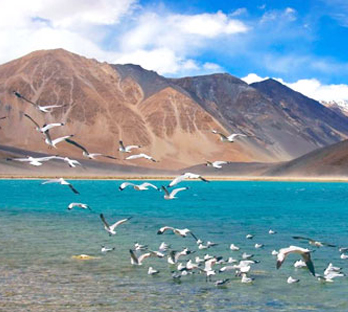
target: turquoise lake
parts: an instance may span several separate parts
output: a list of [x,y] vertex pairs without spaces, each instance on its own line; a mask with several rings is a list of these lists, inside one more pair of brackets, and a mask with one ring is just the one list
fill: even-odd
[[[117,187],[124,181],[69,180],[81,194],[76,196],[67,186],[55,184],[41,185],[42,180],[0,180],[0,311],[224,311],[348,311],[348,277],[336,278],[333,283],[322,284],[305,269],[294,269],[293,264],[300,256],[290,255],[279,270],[275,269],[276,259],[271,254],[272,250],[294,245],[313,249],[312,257],[317,273],[322,274],[329,262],[342,268],[343,272],[348,273],[348,260],[341,260],[338,248],[326,247],[316,248],[303,241],[293,240],[294,235],[308,237],[339,246],[348,247],[348,183],[266,182],[181,182],[179,186],[188,186],[189,190],[177,193],[178,199],[169,201],[163,199],[163,193],[152,189],[141,192],[128,188],[121,192]],[[156,251],[163,240],[177,250],[187,247],[196,251],[192,256],[182,257],[183,262],[205,254],[241,259],[242,252],[252,253],[260,263],[253,265],[250,276],[255,278],[253,284],[242,284],[232,271],[214,276],[213,281],[224,278],[231,278],[230,284],[218,289],[213,282],[205,282],[205,275],[182,276],[180,284],[172,280],[171,272],[174,268],[167,263],[167,259],[147,258],[142,266],[131,266],[129,251],[137,241]],[[207,250],[198,250],[195,240],[190,236],[182,238],[167,232],[162,235],[156,235],[157,229],[165,225],[181,228],[188,228],[203,241],[211,241],[220,244]],[[99,217],[102,212],[110,223],[128,217],[133,217],[130,221],[118,227],[116,236],[109,237]],[[67,207],[70,202],[88,203],[92,211],[76,208],[68,212]],[[82,261],[71,257],[80,253],[98,257],[92,260]],[[101,245],[116,247],[115,251],[105,254],[100,253]],[[149,276],[147,272],[149,265],[161,271],[158,276]],[[290,276],[301,279],[299,283],[290,285],[285,281]],[[228,246],[232,243],[241,247],[240,251],[231,251]],[[169,181],[152,181],[156,186],[167,185]],[[255,249],[255,243],[263,243],[265,248]],[[268,235],[269,229],[277,230],[277,235]],[[249,232],[255,236],[251,241],[245,238]]]

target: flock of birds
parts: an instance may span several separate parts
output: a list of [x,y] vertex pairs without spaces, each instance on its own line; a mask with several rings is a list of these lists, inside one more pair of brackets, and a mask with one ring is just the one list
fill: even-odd
[[[164,226],[157,231],[157,236],[170,232],[181,238],[189,236],[195,240],[198,250],[191,250],[187,247],[180,250],[173,250],[170,245],[162,242],[157,251],[149,249],[148,245],[135,244],[129,251],[131,265],[142,266],[152,257],[166,258],[171,270],[172,278],[178,282],[182,276],[197,274],[204,274],[207,282],[212,281],[212,277],[226,272],[233,272],[233,276],[240,278],[242,283],[253,283],[254,279],[251,275],[251,268],[260,261],[254,260],[254,255],[244,252],[239,260],[230,257],[226,260],[221,256],[212,256],[206,253],[203,257],[197,256],[189,259],[196,251],[212,249],[218,244],[209,241],[205,242],[199,238],[189,229],[182,229],[169,226]],[[303,258],[294,263],[295,268],[307,268],[312,275],[323,282],[333,282],[334,278],[345,276],[341,268],[335,267],[331,262],[321,275],[316,273],[314,264],[311,258],[312,250],[296,246],[291,246],[272,251],[272,256],[276,256],[276,268],[279,269],[290,254],[298,254]],[[124,182],[119,185],[119,190],[123,191],[127,188],[132,188],[137,191],[145,191],[152,189],[164,192],[164,199],[168,200],[177,199],[176,195],[180,192],[188,189],[188,187],[172,188],[187,179],[199,179],[204,182],[210,182],[200,175],[187,172],[172,180],[168,185],[159,187],[149,182],[139,184]],[[64,123],[59,122],[41,125],[28,114],[23,115],[35,125],[35,129],[44,137],[44,141],[49,147],[56,148],[59,143],[66,142],[80,149],[84,157],[94,160],[97,156],[117,159],[116,157],[99,153],[91,153],[79,143],[71,139],[72,135],[52,139],[50,131],[57,127],[63,127]],[[28,156],[24,158],[6,158],[9,160],[28,163],[34,166],[41,166],[44,162],[55,159],[63,161],[71,167],[82,166],[78,160],[57,156],[36,157]],[[109,223],[101,212],[100,219],[106,232],[111,236],[116,235],[116,230],[123,224],[129,221],[131,217],[120,220],[114,223]],[[43,113],[50,113],[56,108],[64,107],[60,105],[42,106],[27,99],[17,91],[12,92],[20,99],[31,104],[39,111]],[[295,235],[293,239],[305,241],[316,248],[323,247],[337,248],[334,245]],[[69,182],[62,178],[46,180],[41,184],[56,183],[68,186],[74,194],[79,194],[78,190]],[[247,136],[243,134],[232,134],[228,136],[213,129],[212,133],[219,135],[222,142],[233,142],[239,136]],[[140,145],[131,145],[125,146],[120,139],[119,144],[119,152],[129,154],[136,149],[141,149]],[[153,162],[158,162],[152,156],[142,153],[129,155],[126,160],[143,158]],[[68,205],[68,210],[79,208],[93,211],[86,203],[73,202]],[[214,280],[214,284],[219,287],[224,286],[231,281],[231,277]],[[219,169],[228,162],[224,161],[207,162],[206,165]],[[348,259],[348,248],[340,247],[341,259]],[[159,271],[149,265],[147,271],[149,275],[158,275]],[[100,252],[105,253],[116,251],[115,249],[103,245]],[[299,279],[289,276],[287,284],[299,283]],[[241,248],[232,243],[228,248],[233,252],[237,252]],[[264,244],[254,244],[255,249],[263,248]],[[273,235],[278,233],[270,228],[268,234]],[[245,238],[251,240],[255,236],[248,234]],[[81,255],[81,259],[88,259],[88,255]]]

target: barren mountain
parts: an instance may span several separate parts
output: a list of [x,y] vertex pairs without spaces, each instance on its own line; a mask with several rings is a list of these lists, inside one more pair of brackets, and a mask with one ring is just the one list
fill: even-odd
[[[51,122],[66,122],[65,126],[50,130],[52,138],[73,134],[75,140],[87,148],[90,153],[98,152],[115,156],[122,159],[116,160],[101,159],[107,161],[134,166],[175,169],[199,163],[207,157],[222,157],[229,160],[250,161],[255,159],[268,160],[266,152],[251,148],[245,140],[232,144],[222,144],[215,135],[211,133],[211,129],[226,130],[220,122],[212,116],[187,93],[154,72],[144,70],[138,66],[114,66],[58,49],[59,50],[38,51],[0,66],[0,114],[9,117],[1,122],[1,144],[44,153],[61,154],[73,157],[81,157],[81,150],[65,142],[59,143],[57,150],[49,150],[41,135],[35,129],[34,125],[23,114],[28,114],[41,125]],[[124,156],[118,152],[118,142],[121,138],[125,144],[138,144],[143,147],[138,151],[151,155],[160,162],[154,163],[143,159],[124,161]],[[30,100],[41,105],[66,105],[50,113],[42,114],[32,105],[16,97],[12,92],[14,89]]]

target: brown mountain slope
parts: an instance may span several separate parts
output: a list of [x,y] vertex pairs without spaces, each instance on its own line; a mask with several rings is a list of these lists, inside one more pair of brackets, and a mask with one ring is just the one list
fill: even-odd
[[288,176],[311,177],[321,176],[330,177],[348,176],[348,140],[346,140],[341,142],[322,148],[316,150],[301,157],[274,167],[264,173],[263,176]]
[[[60,143],[57,150],[49,150],[42,137],[35,129],[33,125],[23,114],[27,113],[40,124],[55,122],[66,122],[65,126],[50,130],[53,139],[65,135],[74,134],[74,139],[86,147],[90,153],[98,152],[116,156],[122,160],[106,160],[114,163],[161,168],[176,169],[200,163],[202,159],[220,157],[228,160],[247,161],[256,159],[267,160],[267,152],[255,149],[242,140],[234,144],[222,144],[215,135],[211,134],[211,128],[226,131],[222,125],[184,91],[175,86],[165,83],[165,79],[152,72],[143,71],[142,81],[148,81],[143,87],[132,75],[125,74],[115,66],[82,57],[58,48],[58,50],[38,51],[0,66],[0,114],[9,116],[2,124],[0,143],[6,145],[44,153],[62,154],[73,157],[81,157],[81,150],[65,142]],[[153,163],[143,159],[128,161],[123,160],[124,156],[117,152],[119,138],[127,144],[140,144],[143,152],[151,155],[161,162]],[[17,98],[11,93],[16,90],[27,98],[41,105],[67,105],[57,109],[52,113],[42,114],[31,105]],[[164,83],[159,87],[151,88],[146,75],[152,75]]]

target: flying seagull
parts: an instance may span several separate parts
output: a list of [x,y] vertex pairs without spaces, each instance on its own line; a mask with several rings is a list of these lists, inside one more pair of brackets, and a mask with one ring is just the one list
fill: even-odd
[[170,194],[169,192],[165,186],[162,186],[162,188],[164,191],[165,192],[164,199],[169,200],[175,199],[178,197],[175,197],[176,194],[181,191],[189,189],[188,187],[178,188],[172,190]]
[[131,217],[117,221],[117,222],[111,225],[109,225],[105,219],[103,214],[100,214],[100,217],[104,225],[105,230],[109,233],[109,236],[117,234],[115,229],[120,225],[131,219],[133,217]]
[[41,166],[43,162],[44,162],[48,161],[52,159],[56,159],[56,156],[38,157],[27,156],[27,158],[6,158],[7,161],[12,161],[25,162],[29,162],[30,165],[37,166]]
[[81,163],[78,161],[74,159],[71,159],[67,157],[64,157],[56,156],[55,159],[61,160],[68,164],[70,166],[68,167],[75,168],[77,164],[78,165],[83,167]]
[[49,130],[55,127],[62,126],[66,125],[63,123],[56,123],[44,124],[41,128],[40,126],[34,119],[27,114],[24,114],[24,116],[28,118],[36,127],[36,130],[39,132],[44,133]]
[[157,254],[151,251],[150,251],[139,256],[138,257],[132,249],[129,250],[131,257],[131,264],[134,265],[139,265],[139,266],[143,264],[144,259],[148,258],[149,257],[158,257]]
[[104,253],[110,252],[115,250],[115,247],[110,248],[112,247],[107,247],[103,245],[101,247],[101,252]]
[[44,133],[45,137],[45,143],[51,147],[53,147],[57,149],[56,145],[61,142],[66,141],[71,137],[75,136],[73,135],[69,135],[62,137],[57,138],[53,140],[52,140],[48,130]]
[[46,113],[48,112],[52,112],[54,108],[59,108],[67,106],[68,105],[56,105],[42,106],[38,104],[31,101],[22,95],[18,92],[17,91],[13,91],[13,92],[16,97],[21,99],[31,104],[37,109],[42,112]]
[[58,178],[60,179],[51,179],[43,182],[40,184],[56,183],[58,183],[62,185],[68,185],[71,190],[76,194],[80,194],[79,193],[73,186],[73,185],[62,178]]
[[314,240],[314,239],[298,236],[294,236],[291,238],[301,240],[306,240],[308,241],[310,245],[317,247],[321,247],[325,246],[332,247],[336,247],[338,246],[334,245],[318,241]]
[[164,233],[165,231],[169,230],[173,231],[173,233],[177,235],[182,237],[186,237],[189,234],[191,234],[196,241],[199,239],[191,232],[192,231],[186,228],[184,229],[177,229],[172,227],[166,226],[165,226],[161,228],[157,231],[158,236]]
[[227,136],[220,132],[216,130],[212,130],[211,132],[220,136],[220,140],[223,142],[226,142],[233,143],[236,137],[240,136],[243,137],[247,137],[247,135],[238,133],[231,134],[228,136]]
[[292,278],[290,275],[287,280],[287,283],[290,284],[298,283],[300,280],[295,278]]
[[79,203],[73,203],[75,202],[71,203],[68,206],[68,210],[72,210],[75,207],[79,207],[79,208],[92,210],[87,204]]
[[123,142],[121,139],[119,142],[120,148],[119,146],[119,151],[123,153],[130,153],[132,149],[141,148],[141,146],[137,145],[132,145],[124,146]]
[[122,191],[126,188],[126,187],[131,186],[136,190],[141,191],[148,190],[150,186],[152,188],[159,190],[159,188],[151,183],[145,182],[139,185],[137,185],[133,183],[128,182],[124,182],[119,186],[119,190]]
[[307,267],[313,276],[315,276],[315,272],[314,265],[311,259],[310,254],[311,250],[295,246],[291,246],[289,247],[280,249],[277,258],[276,268],[279,269],[286,258],[289,254],[293,253],[300,254],[305,262]]
[[213,161],[215,162],[206,161],[206,166],[215,168],[216,169],[221,169],[222,167],[222,165],[230,163],[226,161]]
[[186,179],[199,179],[205,182],[211,182],[200,176],[200,175],[188,172],[177,177],[169,183],[168,187],[171,187],[176,185]]
[[125,158],[125,160],[131,160],[135,159],[144,158],[148,160],[150,160],[154,162],[159,162],[152,157],[146,154],[142,153],[141,154],[137,154],[131,155]]
[[112,159],[117,159],[117,158],[112,156],[106,155],[99,153],[89,153],[87,149],[80,144],[75,141],[70,139],[66,139],[67,142],[81,149],[84,156],[90,159],[95,159],[95,157],[99,156]]

